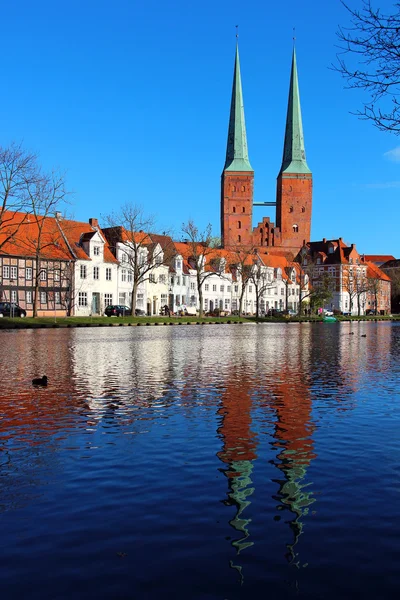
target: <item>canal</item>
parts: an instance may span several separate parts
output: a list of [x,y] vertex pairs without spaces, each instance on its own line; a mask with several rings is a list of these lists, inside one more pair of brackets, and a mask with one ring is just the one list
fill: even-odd
[[[262,324],[201,326],[1,331],[0,381],[0,597],[7,599],[158,599],[233,600],[247,598],[393,598],[400,588],[400,324],[385,322]],[[31,379],[47,374],[48,387],[33,388]]]

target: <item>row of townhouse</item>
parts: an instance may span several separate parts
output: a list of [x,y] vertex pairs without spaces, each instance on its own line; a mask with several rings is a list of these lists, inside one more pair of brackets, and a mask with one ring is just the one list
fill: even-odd
[[198,283],[200,278],[204,312],[237,312],[241,301],[244,314],[267,313],[270,308],[298,311],[300,303],[310,301],[310,289],[317,289],[328,278],[331,293],[325,307],[345,313],[363,314],[369,310],[385,313],[390,312],[390,279],[376,265],[365,260],[357,251],[354,245],[347,246],[341,239],[308,243],[303,247],[297,262],[290,261],[287,257],[270,254],[266,249],[258,248],[241,259],[233,250],[194,248],[189,242],[175,242],[168,236],[153,235],[145,232],[128,232],[122,227],[100,228],[97,219],[92,218],[86,223],[65,219],[58,213],[53,217],[37,217],[23,213],[7,214],[6,225],[0,231],[0,299],[17,303],[31,314],[35,311],[37,315],[102,315],[108,304],[120,304],[130,308],[133,304],[140,314],[158,315],[166,305],[172,313],[186,312],[194,314],[199,310],[200,298]]
[[300,253],[299,258],[303,270],[309,274],[312,286],[316,288],[328,284],[331,293],[326,308],[345,314],[363,315],[371,311],[381,314],[390,314],[391,279],[378,266],[367,260],[365,256],[358,253],[355,244],[348,245],[343,242],[342,238],[327,240],[325,238],[321,241],[305,244]]
[[[132,291],[136,280],[135,307],[141,313],[157,316],[166,305],[173,314],[182,311],[195,314],[199,307],[199,294],[196,269],[187,243],[175,242],[169,237],[127,232],[121,227],[100,229],[97,219],[92,218],[86,223],[65,219],[58,213],[53,217],[37,217],[23,213],[5,214],[7,225],[0,230],[0,299],[17,303],[30,314],[34,314],[35,302],[37,316],[52,315],[102,315],[108,304],[132,305]],[[238,311],[241,295],[243,313],[254,314],[258,303],[261,314],[271,308],[297,308],[300,296],[300,282],[296,266],[287,264],[284,259],[265,255],[249,259],[250,264],[257,263],[260,268],[259,281],[255,278],[243,279],[233,256],[225,250],[217,249],[203,259],[203,308],[205,312],[219,310],[227,312]]]

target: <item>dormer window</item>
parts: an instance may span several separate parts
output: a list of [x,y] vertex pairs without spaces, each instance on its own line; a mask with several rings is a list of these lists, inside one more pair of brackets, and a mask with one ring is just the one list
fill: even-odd
[[332,246],[331,245],[328,249],[328,253],[331,254],[334,252],[334,247]]
[[318,265],[321,264],[321,259],[319,256],[317,259],[317,263]]
[[94,246],[93,249],[93,255],[96,256],[100,256],[100,247],[98,246]]
[[181,270],[182,266],[182,262],[179,260],[177,260],[176,263],[176,268],[177,270]]

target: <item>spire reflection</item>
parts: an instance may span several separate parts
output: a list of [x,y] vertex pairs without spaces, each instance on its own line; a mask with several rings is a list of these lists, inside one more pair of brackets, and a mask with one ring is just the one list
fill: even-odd
[[[221,392],[221,406],[217,413],[222,420],[218,432],[223,441],[223,448],[217,455],[222,462],[226,465],[226,469],[222,469],[228,480],[228,488],[227,499],[223,501],[226,506],[234,506],[236,511],[235,516],[228,522],[238,535],[231,543],[238,555],[244,550],[252,546],[254,542],[251,541],[249,527],[251,520],[244,512],[251,503],[251,496],[255,490],[251,478],[254,462],[257,457],[256,451],[257,443],[255,433],[251,430],[252,388],[254,383],[249,380],[245,367],[236,371],[236,379]],[[238,571],[243,582],[242,566],[230,560],[230,566]]]

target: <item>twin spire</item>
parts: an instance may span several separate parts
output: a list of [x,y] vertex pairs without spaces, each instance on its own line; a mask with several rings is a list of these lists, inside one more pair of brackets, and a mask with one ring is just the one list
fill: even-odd
[[231,105],[225,166],[223,171],[253,171],[249,161],[248,154],[246,130],[245,123],[243,97],[241,81],[240,66],[238,45],[237,43],[236,50]]
[[[300,102],[295,48],[293,53],[287,114],[283,156],[280,173],[311,173],[306,160]],[[225,166],[223,171],[237,171],[244,172],[253,170],[249,162],[242,90],[240,69],[239,52],[237,44],[236,51],[231,106]]]

